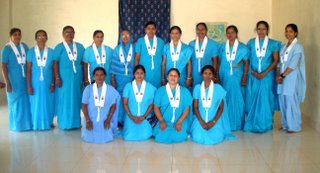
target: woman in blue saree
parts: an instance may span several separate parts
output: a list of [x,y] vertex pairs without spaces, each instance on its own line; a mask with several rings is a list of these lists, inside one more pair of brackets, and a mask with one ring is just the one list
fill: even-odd
[[104,39],[104,35],[103,31],[99,30],[95,30],[93,34],[93,44],[86,48],[83,57],[83,64],[84,84],[86,85],[90,84],[90,82],[88,76],[88,71],[89,69],[90,79],[92,82],[93,78],[93,70],[97,67],[103,67],[108,75],[108,76],[104,77],[107,84],[111,84],[111,78],[110,71],[111,61],[113,54],[113,49],[108,46],[103,44]]
[[237,26],[231,25],[227,27],[226,32],[227,39],[226,43],[221,45],[219,56],[220,63],[219,68],[219,74],[220,82],[222,86],[227,92],[226,97],[226,102],[228,106],[228,110],[231,130],[241,130],[243,129],[245,113],[245,87],[247,82],[248,66],[248,50],[245,44],[244,44],[238,40],[238,31]]
[[[207,35],[208,29],[206,24],[202,22],[196,25],[196,39],[190,42],[189,45],[192,48],[193,52],[191,59],[192,69],[192,73],[193,87],[198,84],[202,83],[201,69],[206,65],[213,65],[213,66],[217,71],[218,69],[218,57],[219,43],[213,40],[208,38]],[[216,79],[217,81],[218,79],[218,75]]]
[[2,70],[6,84],[7,90],[6,94],[7,94],[9,122],[9,129],[13,131],[24,131],[32,129],[32,123],[31,118],[29,96],[28,98],[25,70],[26,59],[28,48],[26,44],[21,42],[22,35],[21,34],[21,30],[18,28],[12,28],[10,31],[10,39],[9,43],[4,46],[1,53]]
[[31,106],[30,108],[32,117],[33,126],[33,130],[46,130],[50,129],[53,122],[54,112],[54,89],[53,64],[53,49],[47,47],[46,44],[48,38],[46,31],[42,30],[38,30],[35,35],[36,42],[37,42],[35,46],[29,50],[27,57],[27,83]]
[[274,89],[276,85],[275,80],[275,69],[277,65],[279,58],[279,45],[278,41],[273,40],[268,37],[269,28],[269,24],[264,21],[259,21],[256,26],[257,34],[256,38],[251,38],[247,44],[249,51],[249,56],[250,66],[247,86],[246,101],[246,108],[247,116],[245,120],[244,131],[249,132],[256,132],[261,133],[266,132],[272,129],[273,125],[273,116],[275,108],[277,107],[275,102],[276,94]]
[[124,123],[123,131],[122,132],[124,140],[137,141],[145,140],[149,139],[152,135],[152,129],[151,125],[148,120],[152,115],[151,115],[153,108],[153,104],[154,96],[156,89],[153,85],[149,83],[144,80],[145,73],[145,69],[142,65],[138,65],[133,69],[134,79],[132,82],[126,84],[123,94],[123,103],[125,112]]
[[172,68],[176,68],[178,69],[180,73],[180,77],[179,84],[188,88],[192,86],[192,80],[191,73],[192,69],[191,64],[192,49],[187,45],[181,42],[180,38],[182,33],[181,29],[177,26],[174,26],[170,28],[170,36],[171,40],[170,43],[166,44],[163,49],[162,68],[162,85],[166,85],[165,75],[168,71],[168,70]]
[[57,105],[57,112],[58,128],[65,130],[79,128],[81,127],[81,120],[80,116],[81,104],[82,93],[83,75],[83,70],[82,63],[84,51],[85,50],[82,44],[78,43],[73,40],[75,32],[73,26],[65,26],[63,29],[63,33],[64,41],[56,46],[54,50],[54,63],[53,65],[55,77],[55,84],[57,87],[57,92],[55,97]]
[[[120,36],[120,44],[116,46],[116,47],[113,52],[113,56],[111,62],[111,67],[110,71],[111,75],[111,85],[115,88],[116,88],[120,95],[121,96],[122,96],[124,88],[125,88],[126,84],[132,81],[133,77],[133,72],[132,74],[134,63],[134,45],[131,40],[131,36],[129,31],[127,30],[122,30]],[[118,120],[121,124],[123,124],[125,113],[123,109],[123,107],[122,102],[118,105],[119,109],[119,113]]]
[[161,74],[162,58],[163,48],[165,43],[162,39],[156,36],[156,32],[157,28],[155,23],[151,21],[148,21],[144,28],[146,33],[144,37],[143,38],[139,38],[136,44],[135,49],[135,65],[141,64],[145,67],[146,73],[145,80],[150,83],[158,89],[161,85]]
[[187,120],[192,102],[192,97],[188,89],[178,84],[180,78],[180,74],[178,70],[173,68],[168,71],[167,77],[168,83],[164,86],[160,87],[156,92],[154,103],[154,111],[158,121],[156,125],[153,130],[154,138],[156,142],[169,144],[174,143],[183,142],[187,140],[187,132],[189,124]]
[[224,140],[235,139],[235,138],[231,133],[228,115],[228,110],[226,102],[225,104],[226,91],[222,87],[222,86],[213,82],[215,71],[211,65],[207,65],[202,68],[201,73],[204,80],[201,84],[196,85],[193,92],[193,112],[196,118],[194,120],[191,127],[191,139],[195,142],[202,144],[209,145],[218,144]]

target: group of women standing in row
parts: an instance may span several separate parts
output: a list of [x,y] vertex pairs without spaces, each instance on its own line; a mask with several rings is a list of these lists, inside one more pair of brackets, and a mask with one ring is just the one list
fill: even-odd
[[[215,144],[227,139],[234,139],[230,130],[242,130],[252,132],[265,132],[272,129],[273,113],[280,103],[281,116],[283,129],[289,132],[296,132],[301,130],[301,113],[299,107],[304,98],[306,84],[305,80],[304,57],[302,46],[296,39],[298,32],[296,24],[288,24],[285,29],[285,35],[288,40],[287,44],[281,46],[280,42],[268,38],[269,24],[264,21],[259,21],[256,26],[257,36],[249,41],[247,46],[238,40],[238,29],[233,25],[226,27],[227,42],[221,45],[206,36],[207,32],[207,27],[205,23],[199,23],[196,27],[197,38],[186,45],[180,39],[182,32],[178,26],[171,27],[170,32],[171,42],[167,44],[160,38],[156,36],[156,23],[148,22],[145,26],[145,36],[139,39],[135,45],[131,41],[130,32],[126,30],[121,32],[119,45],[113,50],[109,47],[103,44],[104,34],[99,29],[93,33],[93,44],[86,49],[79,43],[74,42],[74,29],[70,25],[63,28],[64,41],[56,46],[54,50],[48,48],[45,44],[48,38],[46,32],[42,30],[35,32],[36,46],[28,51],[28,47],[21,41],[21,31],[15,27],[10,33],[10,41],[2,50],[2,60],[4,76],[7,84],[7,92],[9,115],[9,128],[14,131],[50,129],[54,115],[58,116],[58,125],[60,129],[72,129],[81,127],[80,111],[81,107],[85,117],[82,137],[85,141],[100,143],[111,141],[116,132],[119,121],[123,126],[122,135],[125,140],[144,140],[154,136],[156,142],[171,143],[185,141],[189,132],[193,141],[205,144]],[[158,121],[152,129],[151,122],[155,115]],[[83,86],[87,86],[84,90],[82,95]],[[90,85],[92,81],[96,82]]]

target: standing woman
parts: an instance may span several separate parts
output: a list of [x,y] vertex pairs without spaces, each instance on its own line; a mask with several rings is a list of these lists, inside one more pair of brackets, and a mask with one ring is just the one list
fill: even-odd
[[248,66],[248,50],[245,44],[244,44],[238,40],[238,30],[236,26],[232,25],[227,27],[226,32],[227,40],[225,44],[222,44],[219,53],[219,59],[220,63],[219,68],[219,77],[222,87],[227,91],[226,98],[226,102],[228,106],[228,111],[230,123],[231,130],[239,130],[243,129],[245,112],[245,87],[247,82]]
[[231,133],[228,115],[228,110],[225,102],[226,92],[220,84],[214,84],[213,78],[215,73],[214,69],[211,65],[207,65],[202,68],[201,73],[204,80],[201,84],[196,85],[193,91],[193,112],[196,117],[193,122],[191,128],[191,136],[192,140],[198,143],[202,144],[211,145],[219,143],[225,140],[232,139],[236,139]]
[[9,115],[9,129],[13,131],[24,131],[32,129],[32,123],[31,119],[29,97],[28,97],[25,71],[26,57],[28,50],[27,45],[21,42],[21,30],[18,28],[12,28],[10,31],[10,40],[8,44],[3,47],[1,54],[2,69],[7,88],[8,113]]
[[207,37],[207,33],[208,29],[206,24],[201,22],[196,25],[196,39],[190,42],[189,45],[193,50],[193,52],[191,60],[191,64],[193,65],[192,72],[193,83],[193,87],[196,85],[201,83],[203,79],[202,80],[201,73],[201,69],[206,65],[213,65],[213,66],[217,71],[218,69],[218,59],[217,59],[219,47],[219,43]]
[[279,58],[279,45],[277,41],[273,40],[268,37],[269,28],[269,24],[264,21],[259,21],[256,25],[257,37],[249,40],[247,44],[249,51],[250,70],[248,78],[247,91],[247,98],[246,102],[247,116],[245,121],[244,130],[248,132],[257,132],[262,133],[272,129],[273,117],[275,106],[275,97],[274,89],[276,84],[275,81],[275,69],[277,65]]
[[162,74],[161,72],[162,80],[162,85],[166,84],[165,78],[165,74],[172,68],[176,68],[179,70],[181,77],[180,75],[179,85],[187,87],[191,87],[192,83],[191,72],[192,69],[191,64],[191,60],[192,50],[190,47],[183,43],[180,40],[182,32],[179,26],[174,26],[170,28],[170,34],[171,42],[165,45],[163,49],[162,68]]
[[46,31],[42,30],[38,30],[35,35],[36,45],[30,49],[27,55],[27,79],[28,91],[30,99],[31,107],[31,111],[33,126],[33,130],[46,130],[50,129],[53,122],[54,112],[54,97],[53,93],[54,89],[54,85],[53,68],[52,69],[53,61],[53,50],[45,45],[48,39]]
[[[123,30],[120,35],[120,44],[116,46],[116,47],[113,52],[113,56],[111,62],[111,83],[114,88],[116,88],[120,95],[122,96],[123,91],[126,84],[132,81],[133,77],[132,70],[133,72],[134,60],[134,45],[131,40],[131,36],[129,31],[127,30]],[[119,110],[118,121],[118,122],[123,123],[125,112],[124,113],[122,102],[118,105]]]
[[298,34],[298,29],[297,25],[293,24],[288,24],[285,29],[285,36],[288,40],[286,44],[281,48],[280,55],[280,62],[277,69],[277,78],[279,99],[282,125],[282,129],[290,133],[297,132],[301,131],[301,116],[300,105],[303,101],[305,96],[306,86],[305,61],[304,53],[302,45],[299,43],[297,38]]
[[178,84],[180,78],[180,74],[178,70],[173,68],[168,71],[167,77],[168,83],[157,90],[154,101],[154,111],[157,118],[158,122],[154,128],[153,132],[154,136],[156,142],[169,144],[181,142],[186,141],[187,137],[187,133],[188,125],[187,117],[190,111],[190,107],[192,104],[192,97],[188,89]]
[[146,73],[145,80],[150,83],[158,89],[161,85],[161,77],[162,55],[164,43],[164,41],[163,40],[155,35],[156,33],[156,25],[154,22],[150,21],[145,25],[145,35],[143,38],[139,38],[136,44],[135,49],[135,65],[136,65],[140,64],[144,66],[146,70]]
[[105,83],[106,72],[103,67],[97,67],[93,72],[95,83],[90,85],[86,87],[83,93],[82,104],[82,110],[86,121],[85,125],[82,130],[82,139],[87,142],[94,143],[105,143],[113,140],[116,131],[117,125],[117,119],[115,116],[117,115],[116,108],[116,104],[119,98],[119,94],[112,86]]
[[63,33],[64,41],[56,46],[54,50],[54,63],[53,65],[55,77],[55,83],[58,88],[58,95],[56,99],[58,99],[57,111],[58,123],[59,128],[64,130],[77,128],[81,128],[81,120],[80,116],[82,92],[81,89],[83,81],[82,61],[84,52],[84,48],[82,44],[73,41],[75,32],[73,26],[65,26],[63,29]]
[[154,96],[156,89],[153,85],[149,83],[144,80],[145,72],[145,68],[141,65],[136,65],[133,71],[134,75],[134,80],[131,82],[126,84],[123,94],[123,103],[124,109],[126,113],[124,118],[124,122],[123,135],[124,140],[139,141],[149,139],[152,135],[152,129],[151,125],[146,118],[149,118],[153,109],[153,102]]
[[83,63],[84,79],[84,84],[86,85],[90,84],[90,82],[88,76],[88,67],[91,76],[90,77],[91,81],[93,81],[93,70],[97,67],[102,67],[106,70],[107,76],[105,77],[105,81],[107,84],[111,84],[111,80],[110,69],[111,62],[113,50],[109,46],[103,45],[104,37],[104,32],[100,30],[96,30],[93,34],[93,39],[94,41],[91,46],[87,47],[84,54],[83,60],[84,64]]

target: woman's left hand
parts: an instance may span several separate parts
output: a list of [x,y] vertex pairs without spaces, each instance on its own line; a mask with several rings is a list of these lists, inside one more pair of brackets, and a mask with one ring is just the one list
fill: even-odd
[[202,120],[200,121],[199,122],[203,129],[207,130],[208,126],[207,128],[207,123]]
[[258,74],[256,71],[252,70],[251,71],[252,75],[256,78],[259,79]]
[[85,87],[91,84],[90,83],[89,81],[84,81],[84,83],[83,83]]
[[51,84],[50,87],[50,93],[54,93],[53,92],[55,88],[54,84]]
[[280,76],[278,76],[276,77],[276,81],[278,84],[282,84],[283,80],[284,79]]
[[163,131],[166,129],[167,125],[165,121],[161,121],[163,122],[160,122],[160,129]]
[[29,87],[28,86],[27,91],[29,95],[33,95],[33,88],[31,87]]
[[91,120],[87,121],[86,122],[86,129],[88,130],[92,130],[93,129],[93,125]]
[[166,84],[166,80],[162,79],[161,84],[163,86],[167,85]]
[[113,79],[111,80],[111,84],[116,90],[117,86],[115,79]]
[[208,123],[208,129],[207,130],[211,129],[216,123],[215,121],[211,121],[209,122]]
[[140,119],[139,116],[134,116],[132,117],[135,124],[139,124],[140,123]]
[[62,82],[60,78],[56,78],[55,85],[59,88],[61,88],[62,84]]
[[187,78],[186,83],[185,83],[187,88],[192,86],[193,81],[192,78]]
[[175,127],[177,132],[180,132],[182,128],[182,123],[177,123],[179,122],[175,123],[174,127]]
[[106,119],[104,122],[104,128],[106,129],[110,129],[110,120]]
[[215,76],[211,79],[215,82],[213,83],[220,83],[219,75]]
[[139,124],[143,121],[145,120],[144,116],[140,116],[136,118],[138,119],[137,124]]
[[241,81],[241,85],[244,86],[248,85],[247,84],[247,80],[246,76],[243,76]]
[[7,85],[3,82],[0,82],[0,88],[5,88],[6,86]]
[[259,80],[263,79],[266,75],[266,73],[264,72],[260,72],[262,73],[258,73],[258,78]]

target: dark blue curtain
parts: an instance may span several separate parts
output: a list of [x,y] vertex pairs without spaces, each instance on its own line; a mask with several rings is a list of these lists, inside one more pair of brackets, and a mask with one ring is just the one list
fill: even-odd
[[136,42],[138,38],[144,36],[144,25],[149,21],[154,21],[157,25],[157,31],[156,35],[162,38],[165,42],[169,41],[170,17],[170,0],[119,0],[119,34],[122,29],[126,29],[131,32],[133,41]]

